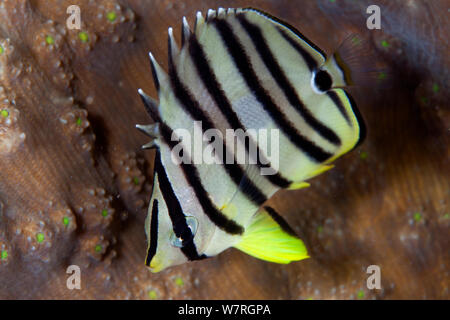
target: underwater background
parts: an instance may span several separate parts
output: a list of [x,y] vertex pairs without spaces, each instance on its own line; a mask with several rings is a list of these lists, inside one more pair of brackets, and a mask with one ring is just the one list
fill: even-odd
[[[449,22],[450,2],[443,0],[316,0],[229,1],[83,0],[2,0],[0,4],[0,299],[412,299],[448,299],[450,278],[450,197]],[[363,144],[337,161],[333,170],[311,180],[311,188],[295,191],[279,191],[269,202],[289,223],[304,241],[311,258],[285,266],[257,260],[233,248],[210,259],[171,268],[158,274],[151,274],[144,265],[146,246],[144,222],[152,188],[154,151],[143,152],[140,148],[148,139],[135,129],[135,123],[150,123],[136,90],[140,88],[156,98],[148,58],[149,50],[167,71],[167,28],[172,26],[178,42],[183,15],[193,27],[195,12],[220,7],[256,7],[290,23],[326,52],[331,54],[349,34],[361,33],[369,39],[368,44],[378,60],[388,66],[374,85],[350,88],[367,126],[367,138]],[[66,29],[67,7],[73,4],[81,6],[82,30]],[[381,7],[381,30],[366,29],[367,7],[373,3]],[[69,290],[66,285],[68,265],[78,265],[81,269],[81,290]],[[378,265],[381,271],[381,290],[369,290],[366,285],[369,265]]]

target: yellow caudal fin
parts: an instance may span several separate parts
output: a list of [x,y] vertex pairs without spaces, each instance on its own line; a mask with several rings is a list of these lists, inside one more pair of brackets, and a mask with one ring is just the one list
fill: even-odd
[[298,261],[309,257],[306,248],[301,240],[296,236],[294,232],[284,220],[270,207],[266,207],[255,215],[251,224],[246,230],[241,241],[234,247],[254,257],[268,261],[282,264],[286,264],[294,261]]

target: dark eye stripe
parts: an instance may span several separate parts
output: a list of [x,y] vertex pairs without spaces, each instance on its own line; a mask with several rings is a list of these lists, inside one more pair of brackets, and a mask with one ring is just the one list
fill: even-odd
[[158,202],[155,198],[152,205],[152,211],[150,229],[150,245],[147,252],[147,255],[145,265],[149,266],[151,261],[156,253],[157,247],[158,224]]

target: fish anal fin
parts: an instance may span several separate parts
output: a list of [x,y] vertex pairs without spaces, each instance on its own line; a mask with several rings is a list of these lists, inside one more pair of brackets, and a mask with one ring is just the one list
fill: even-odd
[[236,248],[256,258],[272,262],[283,264],[287,264],[293,261],[298,261],[309,257],[306,248],[301,239],[297,238],[287,224],[273,209],[266,207],[257,213],[254,217],[250,225],[242,236],[242,240],[234,246]]

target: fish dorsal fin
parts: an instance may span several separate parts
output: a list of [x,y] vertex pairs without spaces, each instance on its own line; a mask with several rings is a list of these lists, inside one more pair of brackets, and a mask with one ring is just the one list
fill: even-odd
[[254,257],[268,261],[282,264],[286,264],[294,261],[298,261],[309,257],[306,248],[301,239],[299,239],[285,221],[271,207],[266,207],[258,212],[253,218],[249,227],[247,227],[241,241],[237,244],[234,247]]
[[[249,8],[238,9],[237,13],[252,14],[261,17],[265,19],[286,32],[286,35],[289,37],[305,50],[311,54],[319,61],[326,61],[326,54],[303,34],[296,28],[288,23],[266,12],[254,8],[248,7]],[[264,23],[263,19],[261,23]]]

